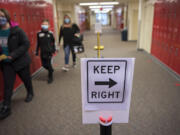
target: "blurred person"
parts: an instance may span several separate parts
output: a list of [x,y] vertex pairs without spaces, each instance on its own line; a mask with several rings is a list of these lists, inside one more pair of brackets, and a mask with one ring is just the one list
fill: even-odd
[[48,19],[44,19],[42,22],[41,27],[41,31],[37,33],[37,43],[36,54],[37,56],[40,48],[40,52],[41,62],[43,67],[48,70],[48,82],[49,84],[53,82],[53,70],[54,72],[51,62],[53,54],[54,52],[55,54],[55,40],[52,32],[50,31],[49,30],[50,24],[49,26],[49,21]]
[[60,29],[59,42],[59,46],[60,44],[62,36],[63,38],[63,45],[65,57],[64,56],[65,63],[64,68],[63,66],[62,70],[67,71],[69,71],[69,60],[70,50],[72,54],[73,66],[74,68],[76,65],[76,55],[73,48],[72,41],[73,37],[78,33],[80,32],[80,31],[79,27],[75,24],[72,24],[71,22],[71,18],[67,15],[64,16],[63,24]]
[[11,114],[11,99],[13,92],[14,83],[16,78],[16,73],[20,77],[23,82],[25,86],[27,91],[27,95],[25,99],[25,102],[30,102],[33,98],[34,95],[33,92],[32,82],[30,72],[30,61],[31,63],[30,57],[28,53],[28,48],[29,50],[30,45],[29,41],[24,31],[14,23],[11,20],[8,11],[4,9],[0,9],[0,60],[0,68],[2,72],[4,83],[4,94],[3,105],[1,109],[0,110],[0,119],[3,119],[7,117]]

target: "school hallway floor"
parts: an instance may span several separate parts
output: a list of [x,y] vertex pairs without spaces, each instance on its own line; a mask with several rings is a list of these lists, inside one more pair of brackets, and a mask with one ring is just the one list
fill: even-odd
[[[37,74],[37,76],[33,78],[33,83],[35,94],[34,100],[30,103],[25,103],[24,100],[26,94],[24,86],[17,91],[13,97],[12,106],[12,115],[6,119],[0,122],[0,135],[99,135],[99,125],[82,125],[81,100],[81,89],[80,66],[80,57],[86,57],[91,58],[96,56],[96,51],[93,50],[94,45],[96,45],[96,35],[92,32],[85,32],[84,36],[85,54],[78,55],[77,66],[75,69],[71,68],[69,72],[63,72],[61,69],[64,62],[64,54],[62,48],[56,57],[55,57],[53,65],[55,69],[54,76],[54,82],[48,86],[47,81],[47,71],[43,70]],[[180,135],[180,86],[176,85],[180,82],[151,58],[150,56],[143,52],[136,51],[136,42],[122,42],[120,32],[106,28],[101,38],[101,44],[105,46],[105,50],[102,51],[102,56],[106,58],[111,57],[135,57],[136,59],[131,103],[129,124],[113,124],[112,131],[112,135]]]

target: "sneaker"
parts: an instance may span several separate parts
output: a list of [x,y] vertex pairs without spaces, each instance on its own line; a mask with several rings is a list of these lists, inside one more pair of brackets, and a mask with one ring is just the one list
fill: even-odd
[[68,70],[69,72],[69,68],[65,67],[62,67],[62,70],[67,72]]
[[48,79],[47,83],[50,84],[53,82],[53,78],[52,77],[48,78]]
[[73,64],[72,67],[75,68],[78,66],[75,64]]
[[26,99],[25,97],[25,102],[27,102],[27,103],[32,101],[34,95],[32,94],[27,94]]
[[11,113],[11,109],[9,107],[5,106],[3,106],[0,111],[0,120],[2,120],[9,116]]
[[72,67],[75,68],[77,67],[76,62],[73,62],[73,63]]

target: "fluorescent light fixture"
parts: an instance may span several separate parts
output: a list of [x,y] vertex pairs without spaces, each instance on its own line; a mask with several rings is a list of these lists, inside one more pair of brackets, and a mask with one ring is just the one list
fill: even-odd
[[101,2],[98,4],[103,5],[118,5],[120,3],[118,2]]
[[118,2],[91,2],[89,3],[81,3],[78,5],[83,6],[93,6],[98,5],[96,6],[101,5],[118,5],[120,3]]
[[83,6],[89,6],[98,5],[100,3],[81,3],[78,5]]
[[101,8],[113,8],[115,6],[111,5],[109,6],[89,6],[90,9]]

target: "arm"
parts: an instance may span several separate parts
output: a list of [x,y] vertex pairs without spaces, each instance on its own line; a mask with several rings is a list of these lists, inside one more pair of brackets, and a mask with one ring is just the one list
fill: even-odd
[[39,35],[38,37],[39,34],[37,32],[37,42],[35,55],[39,56],[38,55],[39,51]]
[[51,44],[53,49],[53,53],[55,53],[56,49],[55,44],[55,39],[53,35],[53,32],[51,35]]
[[62,25],[60,29],[59,39],[59,43],[60,45],[61,39],[63,36],[63,28]]
[[19,35],[18,34],[19,38],[19,41],[20,39],[18,48],[14,50],[14,51],[10,53],[9,58],[10,56],[11,60],[14,60],[20,57],[27,52],[30,46],[30,43],[25,33],[22,29],[19,29],[18,33]]
[[76,33],[80,33],[80,30],[77,24],[74,23],[72,26],[74,29],[75,34]]

